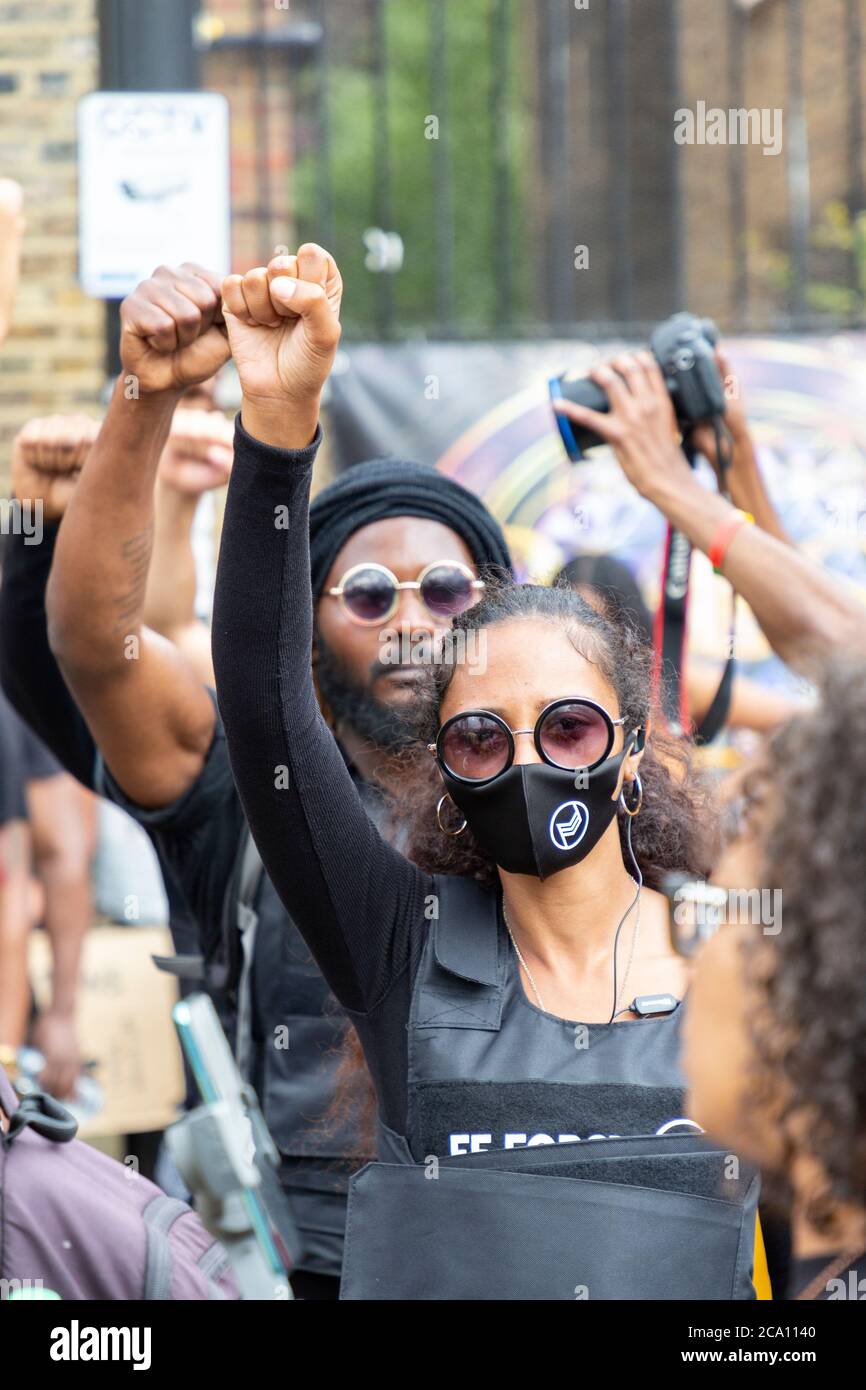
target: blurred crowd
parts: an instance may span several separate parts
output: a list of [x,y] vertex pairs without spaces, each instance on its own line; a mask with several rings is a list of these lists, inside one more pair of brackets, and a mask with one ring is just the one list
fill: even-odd
[[[344,1235],[350,1175],[375,1153],[394,1164],[552,1145],[533,1107],[543,1088],[568,1086],[542,1028],[577,1018],[617,1034],[676,1017],[677,1055],[667,1055],[672,1030],[599,1072],[570,1125],[558,1111],[559,1142],[661,1135],[671,1116],[761,1170],[763,1184],[749,1276],[760,1298],[835,1298],[866,1274],[866,928],[861,876],[866,810],[858,751],[866,726],[866,612],[859,594],[801,554],[785,532],[763,480],[741,392],[728,398],[725,460],[717,431],[703,425],[690,441],[716,471],[719,492],[698,482],[676,445],[664,382],[647,353],[626,353],[592,373],[611,403],[605,416],[560,401],[560,413],[601,433],[630,483],[723,575],[751,610],[774,652],[802,679],[797,699],[734,674],[725,724],[754,731],[756,755],[708,778],[693,758],[692,735],[713,706],[721,672],[685,666],[685,729],[665,731],[652,688],[653,617],[629,570],[613,555],[579,554],[548,591],[510,585],[508,540],[480,500],[423,464],[386,460],[358,466],[313,494],[306,565],[307,509],[299,480],[310,475],[319,441],[319,399],[338,340],[339,272],[317,247],[224,282],[197,267],[161,269],[123,305],[120,372],[104,421],[86,415],[23,419],[10,456],[12,497],[39,510],[39,541],[8,518],[0,596],[0,1058],[13,1082],[23,1066],[51,1098],[74,1101],[86,1062],[76,1028],[82,948],[95,923],[169,922],[179,991],[209,993],[278,1148],[280,1187],[293,1219],[292,1290],[302,1299],[373,1295],[376,1252],[345,1276]],[[511,1056],[459,1053],[475,1035],[462,989],[498,987],[483,958],[460,964],[439,923],[435,960],[427,958],[423,900],[443,876],[498,895],[500,937],[515,971],[500,1007],[516,1042]],[[216,675],[194,537],[201,502],[231,481],[213,629]],[[12,321],[23,220],[19,189],[0,182],[0,343]],[[429,656],[449,635],[485,633],[486,668],[468,679]],[[405,1052],[425,997],[465,1012],[450,1055],[433,1026]],[[591,810],[565,865],[548,863],[557,815],[584,797]],[[89,1280],[56,1264],[47,1276],[70,1297],[125,1297],[108,1274]],[[215,405],[215,379],[231,352],[244,391],[239,430]],[[35,1003],[27,958],[33,932],[45,931],[52,957],[50,998]],[[163,1147],[152,1175],[160,1191],[186,1202],[190,1189]],[[579,670],[557,643],[559,630],[578,631]],[[416,1298],[420,1286],[437,1278],[435,1258],[404,1286]],[[454,1094],[486,1082],[505,1096],[485,1111],[478,1091]],[[586,765],[588,788],[566,801],[567,779]],[[605,802],[592,775],[616,760]],[[383,652],[382,633],[397,627],[404,646]],[[717,368],[726,382],[736,370],[720,348]],[[188,1074],[186,1107],[198,1100]]]

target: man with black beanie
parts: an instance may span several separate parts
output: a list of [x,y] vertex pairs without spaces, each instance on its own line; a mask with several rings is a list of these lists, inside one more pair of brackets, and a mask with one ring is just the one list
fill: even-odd
[[[237,921],[241,850],[248,840],[213,693],[201,684],[177,650],[151,634],[140,617],[147,571],[155,470],[181,387],[214,374],[228,354],[207,295],[216,278],[189,266],[160,272],[125,302],[122,312],[122,372],[99,437],[90,452],[60,528],[46,524],[44,545],[26,548],[14,536],[0,606],[0,632],[5,650],[15,654],[14,702],[65,764],[80,776],[88,763],[83,714],[101,754],[100,788],[144,826],[180,884],[199,929],[204,956],[220,962],[220,923]],[[404,738],[417,675],[417,652],[478,595],[485,572],[507,573],[511,565],[503,534],[478,498],[431,467],[385,460],[353,468],[320,494],[310,516],[314,588],[318,599],[317,670],[322,699],[371,816],[380,817],[382,804],[376,776]],[[361,1154],[352,1122],[337,1130],[327,1124],[345,1021],[264,873],[255,878],[256,936],[250,976],[250,1072],[281,1155],[281,1178],[304,1242],[293,1286],[299,1297],[336,1298],[341,1264],[347,1181]],[[171,353],[164,306],[178,299],[200,314],[194,371],[178,381],[182,352]],[[78,708],[66,693],[48,642],[43,599],[51,566],[48,605],[53,649]],[[128,400],[123,383],[137,377],[140,397]],[[237,980],[224,995],[237,1015]]]

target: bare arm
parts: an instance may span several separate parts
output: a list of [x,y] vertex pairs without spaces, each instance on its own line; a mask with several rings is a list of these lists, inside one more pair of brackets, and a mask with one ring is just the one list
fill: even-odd
[[175,647],[144,626],[144,602],[153,541],[155,476],[178,399],[185,387],[212,375],[229,354],[221,319],[218,280],[192,266],[176,271],[160,270],[123,303],[121,353],[124,371],[115,388],[108,413],[69,502],[57,544],[46,600],[51,647],[113,775],[129,797],[144,807],[162,806],[178,798],[199,775],[214,731],[213,705],[194,669]]
[[[748,422],[745,405],[738,380],[722,348],[716,351],[717,362],[729,393],[725,422],[730,433],[733,449],[727,481],[733,505],[753,515],[757,525],[769,534],[786,543],[792,543],[767,492]],[[701,424],[693,431],[693,441],[702,454],[711,462],[717,474],[721,478],[714,430],[710,424]]]
[[[727,721],[729,727],[750,729],[759,732],[771,731],[804,710],[804,703],[780,691],[772,690],[747,676],[737,675],[733,683],[731,703]],[[687,669],[687,682],[690,716],[698,725],[706,714],[718,689],[721,672],[716,664],[703,664],[690,660]]]
[[[722,496],[710,492],[696,480],[678,444],[672,407],[657,363],[649,352],[622,357],[592,374],[611,399],[611,413],[605,416],[565,401],[556,407],[575,421],[589,426],[610,443],[630,483],[699,549],[708,554],[723,524],[734,519],[736,511]],[[791,546],[756,525],[742,525],[728,547],[721,570],[734,588],[748,603],[776,655],[810,679],[820,665],[841,648],[866,652],[866,610],[844,585]]]
[[233,427],[220,412],[177,409],[169,439],[161,459],[156,482],[154,543],[147,583],[144,616],[146,625],[172,641],[186,657],[201,681],[212,686],[214,682],[208,627],[195,614],[197,579],[191,536],[197,509],[204,492],[224,485],[229,478],[233,453]]
[[52,990],[50,1006],[40,1013],[34,1032],[34,1043],[47,1059],[40,1083],[58,1098],[71,1093],[81,1066],[75,1024],[75,1013],[83,943],[93,919],[90,871],[96,836],[95,799],[66,773],[30,782],[28,792],[34,868],[44,890],[44,927],[50,941],[52,956]]
[[0,827],[0,1045],[19,1047],[25,1038],[30,1002],[28,967],[28,943],[31,924],[29,897],[29,837],[26,822],[13,819]]

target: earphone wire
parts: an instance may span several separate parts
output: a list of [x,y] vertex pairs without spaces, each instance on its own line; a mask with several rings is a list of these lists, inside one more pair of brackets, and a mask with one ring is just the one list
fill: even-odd
[[[620,921],[615,934],[613,952],[613,997],[612,1012],[608,1023],[613,1024],[617,1016],[618,993],[617,984],[617,965],[618,947],[621,931],[636,905],[639,907],[640,895],[643,884],[642,874],[634,853],[632,842],[632,818],[629,816],[626,828],[627,849],[634,869],[636,888],[632,901]],[[633,955],[639,922],[639,915],[632,943],[632,957]],[[623,981],[623,985],[627,979],[631,964],[630,957]]]

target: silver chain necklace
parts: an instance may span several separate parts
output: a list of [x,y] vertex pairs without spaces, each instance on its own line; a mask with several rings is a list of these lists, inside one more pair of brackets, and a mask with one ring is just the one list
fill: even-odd
[[[502,904],[503,919],[517,958],[524,971],[532,989],[539,1008],[542,1012],[547,1012],[544,1005],[541,995],[531,971],[515,939],[508,917],[503,897]],[[626,987],[633,961],[640,925],[640,894],[639,891],[626,916],[630,914],[636,903],[638,909],[630,951],[625,973],[615,1002],[613,1018],[615,1019],[619,1011],[619,1005]]]
[[524,971],[535,995],[538,1006],[542,1012],[546,1012],[540,993],[530,970],[522,954],[511,929],[503,899],[502,905],[503,917],[507,931],[518,960]]

